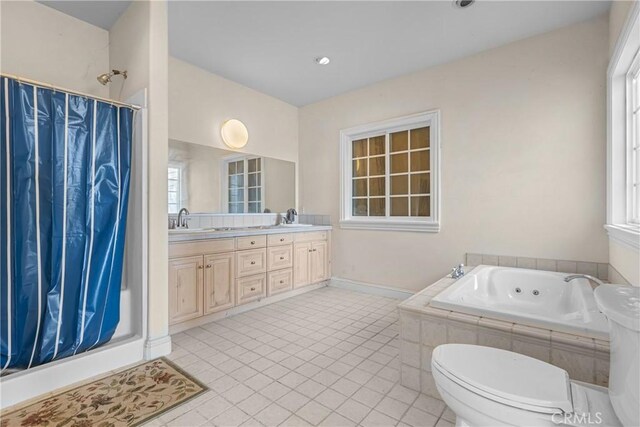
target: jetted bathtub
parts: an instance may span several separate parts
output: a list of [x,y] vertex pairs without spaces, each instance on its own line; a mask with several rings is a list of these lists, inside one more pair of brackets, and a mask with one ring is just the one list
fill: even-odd
[[609,339],[606,317],[598,310],[589,281],[583,278],[575,279],[567,283],[563,280],[568,274],[534,270],[480,265],[475,268],[432,299],[430,303],[434,307],[517,323],[595,338]]

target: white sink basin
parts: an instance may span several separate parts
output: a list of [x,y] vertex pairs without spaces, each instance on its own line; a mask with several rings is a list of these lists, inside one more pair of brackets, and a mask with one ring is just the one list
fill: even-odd
[[311,224],[301,224],[296,223],[292,224],[282,224],[276,227],[309,227],[313,225]]

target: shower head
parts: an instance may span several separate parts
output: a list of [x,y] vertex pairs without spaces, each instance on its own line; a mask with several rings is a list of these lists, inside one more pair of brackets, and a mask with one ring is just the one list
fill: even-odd
[[115,70],[115,69],[108,73],[104,73],[98,76],[97,79],[100,84],[105,85],[111,82],[111,78],[116,75],[122,75],[125,80],[127,77],[127,71],[126,71]]

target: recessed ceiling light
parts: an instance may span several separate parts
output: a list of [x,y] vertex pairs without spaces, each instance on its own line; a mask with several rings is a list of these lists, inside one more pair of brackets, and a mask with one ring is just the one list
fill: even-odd
[[470,7],[471,5],[475,3],[475,0],[455,0],[454,2],[454,6],[462,9]]
[[321,57],[319,57],[315,58],[315,62],[320,65],[326,65],[330,63],[330,58],[325,56]]

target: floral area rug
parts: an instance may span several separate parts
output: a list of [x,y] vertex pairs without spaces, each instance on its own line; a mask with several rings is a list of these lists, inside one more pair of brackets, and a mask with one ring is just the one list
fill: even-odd
[[160,358],[46,398],[35,403],[13,410],[0,412],[0,425],[4,427],[23,426],[27,427],[38,426],[98,427],[119,426],[137,426],[177,406],[190,400],[206,391],[206,387],[164,358]]

